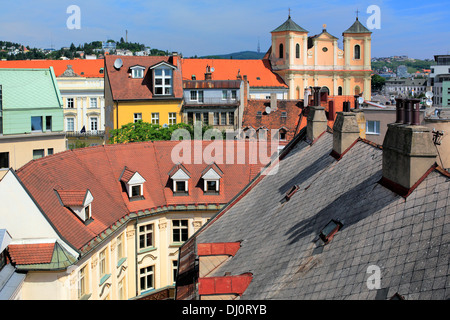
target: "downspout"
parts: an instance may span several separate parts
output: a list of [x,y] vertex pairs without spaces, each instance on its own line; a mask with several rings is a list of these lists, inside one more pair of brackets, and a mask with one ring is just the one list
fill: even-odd
[[136,256],[135,267],[136,271],[135,273],[136,291],[136,297],[138,296],[139,290],[139,283],[138,278],[139,280],[138,274],[139,276],[138,269],[138,229],[137,227],[139,218],[137,215],[135,225],[135,253],[136,251],[135,258]]

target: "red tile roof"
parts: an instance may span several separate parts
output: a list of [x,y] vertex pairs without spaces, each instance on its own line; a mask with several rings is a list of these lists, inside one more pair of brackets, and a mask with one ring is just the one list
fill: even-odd
[[[225,204],[229,201],[255,177],[266,163],[249,164],[249,142],[233,142],[231,150],[226,149],[226,145],[217,148],[215,163],[223,173],[220,182],[220,193],[216,195],[204,194],[201,179],[202,173],[209,164],[205,159],[215,141],[191,141],[191,150],[195,150],[195,143],[199,144],[203,160],[198,164],[194,163],[194,158],[199,154],[193,151],[182,164],[190,174],[189,185],[189,196],[174,196],[172,190],[173,183],[168,174],[175,165],[171,155],[179,141],[157,141],[135,143],[99,146],[67,151],[32,161],[16,171],[17,175],[63,238],[77,248],[81,248],[95,238],[122,218],[133,212],[143,211],[171,205],[175,206],[196,205],[200,204],[211,205]],[[94,199],[91,204],[93,221],[86,225],[67,207],[62,206],[54,190],[89,190]],[[143,200],[130,201],[119,180],[126,166],[138,172],[147,181],[143,186]],[[245,155],[245,164],[239,164],[240,155]],[[233,164],[223,163],[233,158]],[[271,150],[270,146],[266,149]]]
[[86,195],[87,190],[57,190],[58,193],[60,198],[63,205],[67,207],[78,206],[83,206],[83,205]]
[[[109,55],[105,57],[105,63],[106,71],[110,84],[113,100],[147,100],[153,98],[153,86],[152,71],[149,72],[149,68],[161,62],[165,62],[173,65],[177,68],[173,72],[173,98],[180,99],[183,97],[182,81],[181,76],[181,66],[179,57],[157,56],[121,56]],[[129,77],[130,67],[134,66],[139,65],[145,67],[144,78],[138,79],[133,79]],[[118,70],[114,67],[114,63],[119,57],[122,61],[122,67]]]
[[12,262],[18,265],[41,264],[50,263],[52,258],[55,245],[55,243],[42,243],[38,244],[17,244],[9,245],[8,249],[11,257]]
[[99,72],[104,66],[104,60],[102,59],[84,60],[86,59],[77,59],[75,60],[18,60],[0,61],[0,68],[48,68],[52,66],[57,77],[64,73],[68,65],[71,65],[74,72],[82,77],[94,77],[103,78],[104,74]]
[[125,183],[128,183],[133,176],[136,172],[131,170],[126,167],[125,167],[121,177],[120,180],[121,181]]
[[183,80],[191,80],[193,74],[196,76],[196,80],[205,80],[205,74],[207,65],[215,69],[212,73],[212,80],[237,80],[238,71],[242,77],[246,75],[251,87],[279,87],[286,88],[288,87],[280,76],[272,72],[269,60],[245,60],[223,59],[182,59],[182,68]]

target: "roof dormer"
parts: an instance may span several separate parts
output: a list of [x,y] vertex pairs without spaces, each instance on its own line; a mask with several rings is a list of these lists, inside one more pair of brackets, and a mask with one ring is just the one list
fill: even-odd
[[184,166],[180,164],[177,164],[169,173],[169,177],[172,179],[173,183],[173,189],[172,189],[174,194],[183,195],[188,195],[189,193],[189,184],[188,182],[190,178],[190,174]]
[[84,190],[55,190],[59,198],[60,202],[63,206],[68,208],[78,216],[82,221],[86,223],[92,219],[92,213],[91,204],[94,198],[89,189]]
[[173,95],[173,70],[177,69],[173,64],[162,61],[154,65],[149,68],[153,72],[152,76],[153,80],[153,94],[157,96],[160,95]]
[[124,185],[126,189],[129,200],[140,200],[144,199],[143,190],[143,185],[146,181],[137,171],[133,171],[126,167],[125,167],[119,179]]
[[134,78],[143,78],[144,76],[145,67],[144,66],[136,65],[131,67],[130,66],[131,73],[131,77]]
[[205,194],[218,194],[220,190],[220,178],[222,177],[223,173],[218,166],[214,163],[205,168],[205,169],[202,173],[202,178],[204,182],[204,190]]

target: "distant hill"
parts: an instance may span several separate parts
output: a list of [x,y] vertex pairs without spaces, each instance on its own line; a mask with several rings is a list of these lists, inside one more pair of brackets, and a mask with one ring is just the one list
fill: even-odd
[[265,53],[260,53],[252,51],[240,51],[242,52],[238,52],[227,54],[215,55],[211,55],[200,57],[201,58],[205,58],[224,59],[235,59],[240,60],[257,59],[261,59],[264,57]]

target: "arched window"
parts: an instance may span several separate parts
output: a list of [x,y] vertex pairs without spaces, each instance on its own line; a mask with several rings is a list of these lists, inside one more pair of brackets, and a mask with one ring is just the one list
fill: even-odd
[[361,90],[359,86],[355,86],[354,93],[354,95],[359,95],[361,91]]
[[300,46],[297,42],[296,47],[296,58],[299,59],[300,57]]
[[354,50],[354,59],[360,59],[360,54],[361,52],[360,45],[355,45]]
[[287,130],[283,128],[282,127],[279,131],[279,140],[282,141],[286,141],[286,138]]
[[283,57],[283,44],[280,44],[279,47],[279,58],[282,59]]
[[338,94],[340,97],[343,93],[343,90],[341,86],[339,86],[338,89]]

